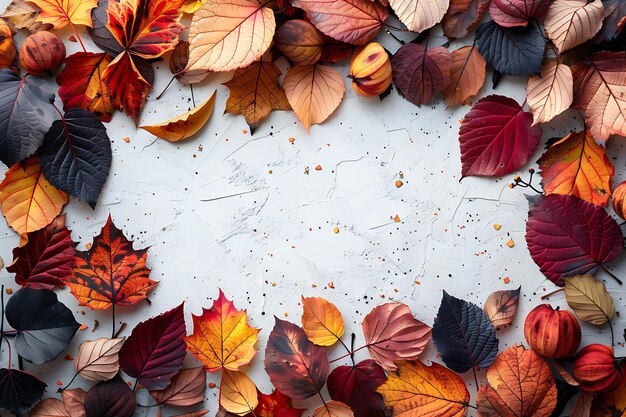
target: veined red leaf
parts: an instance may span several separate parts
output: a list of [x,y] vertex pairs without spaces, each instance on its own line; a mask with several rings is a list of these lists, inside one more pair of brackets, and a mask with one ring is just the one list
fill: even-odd
[[491,16],[498,25],[505,27],[526,26],[531,19],[540,20],[546,15],[550,2],[549,0],[491,0],[489,7],[489,12]]
[[333,400],[340,401],[350,406],[354,412],[355,417],[384,417],[385,404],[381,395],[375,390],[387,380],[384,370],[373,360],[367,359],[353,366],[340,366],[334,369],[330,374],[327,381],[329,394]]
[[122,110],[137,121],[141,109],[147,95],[152,88],[151,83],[147,81],[139,70],[133,57],[125,50],[113,61],[109,64],[103,74],[103,78],[110,92],[113,104],[117,108]]
[[258,400],[259,402],[253,413],[249,413],[244,417],[299,417],[307,410],[293,408],[292,399],[277,390],[274,390],[271,394],[265,394],[259,391],[258,394]]

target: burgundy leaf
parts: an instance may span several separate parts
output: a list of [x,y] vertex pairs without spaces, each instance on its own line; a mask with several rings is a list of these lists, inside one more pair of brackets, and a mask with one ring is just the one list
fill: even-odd
[[489,0],[451,0],[450,5],[441,23],[443,28],[444,33],[447,37],[452,39],[461,38],[465,36],[476,28],[483,16],[489,5]]
[[540,20],[545,16],[550,5],[550,0],[491,0],[489,7],[489,12],[494,21],[499,25],[504,27],[527,26],[531,19]]
[[302,328],[292,323],[275,318],[276,323],[269,337],[265,355],[265,368],[273,385],[282,393],[294,399],[305,399],[317,394],[324,386],[329,369],[329,362],[324,348],[313,344],[306,336]]
[[183,310],[184,303],[174,309],[140,323],[134,328],[130,336],[124,344],[119,354],[121,369],[131,377],[137,378],[141,385],[150,390],[160,390],[166,388],[170,383],[172,377],[181,369],[186,352],[186,345],[183,338],[186,332]]
[[100,382],[89,390],[85,397],[85,402],[84,402],[86,417],[132,417],[136,407],[136,403],[134,395],[131,389],[119,375],[108,381]]
[[542,131],[540,127],[532,127],[533,115],[529,112],[525,112],[514,99],[497,95],[491,95],[478,101],[464,119],[460,129],[460,141],[462,168],[462,177],[473,176],[500,176],[512,173],[524,165],[532,155],[538,146]]
[[21,417],[33,408],[43,395],[46,384],[31,374],[15,369],[10,369],[2,368],[0,371],[0,410],[5,409],[10,411],[17,416]]
[[529,217],[526,228],[526,240],[531,256],[545,276],[559,286],[564,286],[563,277],[588,274],[593,275],[600,266],[613,260],[619,255],[623,246],[623,237],[620,227],[612,217],[601,207],[585,201],[573,195],[555,195],[529,197],[530,203]]
[[328,390],[330,395],[333,400],[340,401],[350,406],[354,412],[355,417],[385,417],[385,406],[382,396],[375,390],[386,381],[386,376],[384,370],[373,360],[367,359],[354,366],[342,366],[338,367],[331,372],[328,378]]
[[64,286],[74,264],[74,248],[78,244],[71,239],[70,232],[65,225],[65,215],[61,215],[45,228],[38,231],[27,234],[27,244],[13,249],[13,263],[7,267],[7,271],[16,274],[16,283],[23,286],[28,286],[35,289],[51,289]]
[[450,81],[450,68],[452,60],[449,51],[443,47],[436,47],[428,49],[419,44],[407,43],[398,50],[392,59],[393,75],[393,83],[408,101],[419,106],[430,102],[447,87]]

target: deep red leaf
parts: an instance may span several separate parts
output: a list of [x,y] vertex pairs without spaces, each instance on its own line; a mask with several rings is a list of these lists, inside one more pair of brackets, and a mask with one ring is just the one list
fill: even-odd
[[540,20],[545,16],[550,5],[550,0],[491,0],[489,7],[489,12],[494,21],[499,25],[504,27],[527,26],[531,19]]
[[45,228],[38,231],[27,234],[27,244],[13,249],[13,262],[6,270],[16,274],[16,283],[22,286],[27,286],[37,289],[50,289],[64,286],[74,264],[74,248],[78,244],[71,239],[70,232],[65,225],[65,215],[61,215]]
[[287,396],[283,394],[280,391],[276,390],[269,394],[265,394],[261,392],[258,392],[258,404],[252,413],[247,414],[245,417],[299,417],[307,410],[293,408],[292,400]]
[[460,142],[462,166],[462,177],[473,176],[500,176],[512,173],[524,165],[532,155],[538,146],[542,131],[540,127],[532,127],[533,115],[529,112],[525,112],[514,99],[497,95],[491,95],[478,101],[464,119],[460,129]]
[[85,397],[85,402],[84,402],[86,417],[129,417],[133,416],[136,406],[135,396],[130,388],[122,379],[119,375],[108,381],[100,382],[89,390]]
[[367,359],[354,366],[342,366],[338,367],[331,372],[328,378],[328,390],[331,397],[334,400],[340,401],[350,406],[354,412],[355,417],[385,417],[385,406],[382,396],[375,390],[386,381],[386,376],[384,371],[373,359]]
[[174,309],[140,323],[133,329],[131,336],[127,339],[119,353],[120,365],[122,370],[131,377],[138,378],[140,384],[150,390],[160,390],[166,388],[175,374],[181,369],[186,352],[186,345],[183,338],[186,333],[183,310],[184,303]]
[[421,44],[407,43],[398,50],[392,59],[393,75],[393,83],[407,100],[419,106],[430,102],[447,87],[450,81],[450,68],[452,59],[449,51],[445,47],[424,48]]
[[572,195],[554,195],[545,196],[541,195],[530,197],[530,205],[529,216],[526,228],[526,240],[531,256],[545,276],[559,286],[564,285],[563,277],[588,274],[594,274],[601,265],[615,259],[620,253],[623,246],[623,236],[618,224],[602,207],[592,204]]

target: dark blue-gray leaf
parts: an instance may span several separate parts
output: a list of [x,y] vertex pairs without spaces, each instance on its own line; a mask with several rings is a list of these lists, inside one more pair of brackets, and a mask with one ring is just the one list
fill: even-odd
[[107,12],[109,0],[100,0],[97,7],[92,10],[91,14],[92,16],[93,28],[87,28],[89,34],[91,38],[98,47],[113,57],[115,57],[121,53],[124,49],[114,37],[107,27],[108,21],[108,16]]
[[43,145],[39,153],[41,167],[45,178],[57,188],[85,201],[94,209],[99,195],[108,176],[112,158],[110,141],[105,127],[97,116],[80,108],[75,108],[66,112],[62,120],[55,121],[45,137]]
[[445,364],[452,370],[458,373],[466,372],[474,367],[487,368],[495,359],[498,353],[498,341],[495,328],[483,310],[476,305],[450,295],[444,291],[442,301],[432,329],[434,343]]
[[476,45],[487,62],[496,70],[506,75],[527,75],[540,74],[545,47],[545,40],[539,27],[535,24],[530,24],[525,27],[517,27],[507,28],[501,27],[493,21],[489,21],[482,24],[477,28],[475,38]]
[[13,343],[18,353],[30,362],[37,364],[48,362],[59,356],[66,348],[80,326],[76,321],[71,311],[63,303],[59,302],[55,293],[49,290],[41,289],[32,289],[27,287],[21,289],[11,296],[6,306],[6,320],[18,332]]
[[47,385],[43,382],[34,376],[25,372],[15,369],[8,369],[4,368],[0,370],[0,409],[5,409],[10,411],[18,417],[22,417],[26,413],[32,409],[41,398]]
[[16,75],[9,69],[0,69],[0,160],[9,167],[33,154],[43,142],[44,136],[57,116],[56,112],[52,104],[55,96],[52,90],[48,89],[45,80],[32,76],[26,76],[22,78]]
[[130,388],[121,378],[119,375],[108,381],[101,382],[91,388],[86,395],[84,404],[86,417],[131,417],[134,413],[136,406],[135,396]]

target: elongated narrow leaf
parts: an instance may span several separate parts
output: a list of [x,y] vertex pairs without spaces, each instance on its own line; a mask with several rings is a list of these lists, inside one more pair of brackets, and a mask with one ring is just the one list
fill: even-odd
[[528,104],[534,117],[533,125],[550,121],[556,116],[569,108],[573,101],[573,78],[571,70],[567,65],[561,64],[554,60],[548,60],[543,64],[540,76],[533,76],[528,79],[527,90]]
[[331,346],[339,340],[344,333],[344,323],[341,314],[335,305],[322,298],[316,297],[312,297],[308,298],[302,297],[303,314],[302,317],[302,327],[309,339],[318,346]]
[[463,373],[475,367],[486,368],[493,362],[498,352],[498,341],[496,337],[495,328],[484,311],[473,303],[451,296],[444,290],[442,301],[433,326],[433,340],[438,351],[446,365],[455,372]]
[[612,297],[608,292],[604,283],[589,275],[578,275],[573,277],[565,279],[565,291],[567,302],[580,320],[600,326],[610,321],[615,313],[615,306]]
[[0,371],[0,409],[8,410],[18,417],[24,416],[27,412],[33,408],[43,395],[47,385],[36,377],[28,373],[15,369],[10,369],[2,368]]
[[121,369],[128,375],[137,379],[142,386],[150,390],[157,390],[166,388],[169,384],[172,377],[181,369],[186,352],[184,338],[186,332],[183,309],[183,303],[176,308],[140,323],[135,327],[121,349],[119,355]]
[[158,391],[150,391],[151,396],[156,400],[158,404],[165,404],[175,406],[189,406],[194,405],[203,401],[206,387],[206,373],[203,367],[183,369],[171,378],[171,382],[164,390]]
[[484,84],[486,72],[486,62],[476,47],[474,45],[460,48],[451,53],[450,81],[445,90],[445,98],[448,107],[457,106],[474,96],[476,96]]
[[489,296],[485,302],[483,309],[494,326],[494,327],[499,328],[511,324],[518,308],[519,298],[521,287],[515,290],[506,290],[496,291],[489,295]]
[[18,353],[30,362],[37,364],[48,362],[55,359],[66,349],[74,335],[80,326],[76,321],[71,311],[65,305],[58,301],[56,294],[49,290],[37,290],[29,288],[22,288],[11,297],[7,303],[6,310],[6,320],[18,332],[13,344]]
[[350,406],[354,412],[355,417],[384,417],[385,405],[381,395],[375,390],[386,381],[386,376],[384,371],[374,360],[368,359],[353,366],[340,366],[334,369],[330,374],[328,378],[328,390],[330,395],[333,400],[340,401]]
[[224,370],[222,374],[222,379],[220,389],[220,405],[226,410],[234,414],[242,416],[251,412],[255,409],[258,403],[258,398],[257,389],[253,381],[243,372]]
[[417,32],[421,32],[432,27],[441,21],[449,7],[450,0],[389,0],[390,5],[398,17],[407,27],[410,31]]
[[555,0],[550,6],[544,23],[547,36],[551,39],[559,52],[562,53],[589,40],[596,35],[602,26],[602,22],[604,18],[604,8],[602,2],[599,0],[590,1],[586,0]]
[[108,381],[100,382],[89,390],[85,397],[84,407],[86,413],[86,417],[129,417],[133,416],[136,406],[135,398],[131,389],[119,375]]
[[124,342],[124,338],[116,338],[112,339],[104,338],[100,338],[95,340],[89,340],[82,343],[79,348],[78,353],[74,361],[74,366],[77,373],[87,380],[96,381],[102,381],[112,379],[118,372],[120,367],[119,362],[119,352]]

